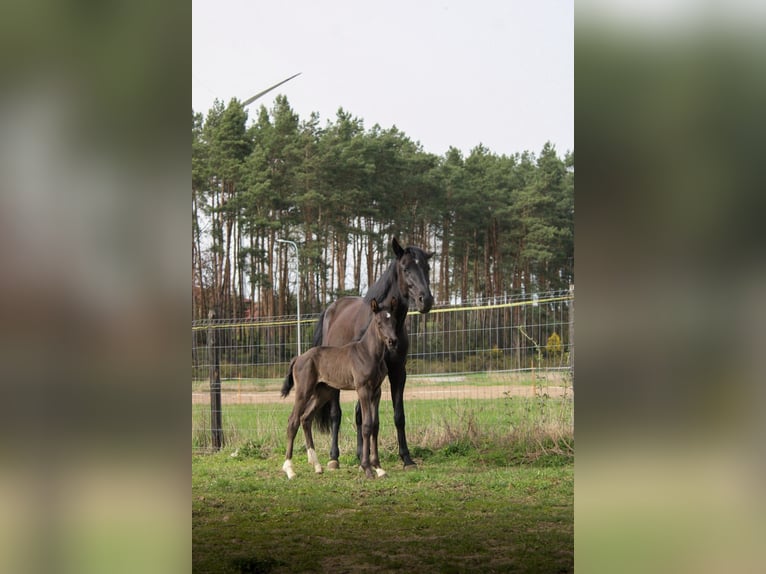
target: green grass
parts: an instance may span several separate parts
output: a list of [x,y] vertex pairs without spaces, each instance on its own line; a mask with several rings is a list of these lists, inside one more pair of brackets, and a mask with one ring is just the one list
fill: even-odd
[[[539,396],[529,398],[412,400],[406,403],[408,438],[411,452],[420,468],[405,472],[398,457],[390,402],[381,402],[381,463],[390,475],[383,479],[367,480],[356,464],[353,404],[344,404],[341,438],[341,469],[316,475],[306,460],[303,433],[298,433],[293,464],[298,476],[290,482],[281,470],[285,445],[285,425],[293,403],[288,400],[275,404],[225,406],[224,419],[227,446],[220,453],[192,457],[193,563],[197,572],[345,572],[368,571],[441,572],[573,572],[573,511],[574,453],[572,400]],[[204,447],[207,406],[193,406],[193,446]],[[330,437],[314,433],[320,460],[326,465]]]
[[[540,397],[507,397],[499,399],[450,399],[410,400],[405,403],[408,443],[414,458],[444,447],[459,448],[482,448],[486,445],[501,445],[510,454],[512,462],[526,462],[552,453],[573,455],[573,403],[571,399]],[[223,415],[224,435],[227,446],[257,448],[265,456],[284,452],[286,445],[286,425],[293,404],[289,398],[277,403],[245,405],[225,405]],[[379,449],[382,461],[398,461],[398,450],[391,401],[382,401],[380,407]],[[198,450],[209,447],[209,406],[193,405],[192,448]],[[354,454],[356,447],[353,403],[344,403],[339,446],[342,454]],[[322,456],[329,452],[329,436],[314,432],[317,452]],[[298,452],[305,452],[303,434],[299,430],[295,445]]]
[[358,571],[451,572],[573,572],[573,493],[574,471],[571,458],[543,459],[527,464],[514,464],[501,445],[487,445],[483,448],[446,446],[438,449],[421,449],[419,470],[404,471],[396,460],[384,464],[390,475],[382,479],[367,480],[349,456],[341,457],[341,469],[316,476],[303,455],[295,454],[294,465],[298,476],[289,482],[281,470],[283,456],[256,449],[240,449],[236,458],[230,448],[213,455],[192,456],[192,556],[195,572],[354,572]]

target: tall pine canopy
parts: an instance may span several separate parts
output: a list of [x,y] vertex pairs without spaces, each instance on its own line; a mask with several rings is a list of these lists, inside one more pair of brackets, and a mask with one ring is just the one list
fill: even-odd
[[[440,156],[429,153],[395,126],[366,128],[362,120],[342,108],[322,126],[317,113],[302,121],[284,96],[277,96],[271,109],[261,106],[251,121],[243,104],[234,98],[226,105],[217,100],[206,115],[192,111],[192,255],[193,319],[204,318],[212,308],[223,318],[291,314],[296,307],[294,281],[300,280],[301,307],[307,312],[318,312],[330,301],[347,294],[363,294],[390,261],[390,237],[397,236],[402,244],[414,244],[434,253],[431,275],[432,289],[439,303],[447,303],[565,288],[574,281],[574,154],[570,150],[562,158],[549,142],[536,154],[527,150],[509,156],[496,154],[479,143],[466,157],[453,147]],[[297,278],[293,252],[282,248],[279,239],[293,240],[300,246]]]

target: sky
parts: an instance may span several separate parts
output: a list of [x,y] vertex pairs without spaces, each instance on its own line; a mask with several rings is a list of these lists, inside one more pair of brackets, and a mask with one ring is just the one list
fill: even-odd
[[248,106],[251,119],[262,104],[270,109],[277,94],[283,94],[303,121],[317,111],[322,126],[335,119],[339,107],[363,120],[366,130],[378,124],[385,129],[395,126],[427,151],[441,156],[452,146],[466,154],[480,143],[494,153],[508,155],[525,151],[539,152],[547,141],[553,143],[559,155],[574,149],[574,0],[414,1],[391,0],[385,3],[340,0],[324,1],[290,0],[282,2],[254,0],[193,1],[192,106],[195,112],[207,113],[216,98],[226,103],[234,96],[241,101],[296,73],[302,74]]

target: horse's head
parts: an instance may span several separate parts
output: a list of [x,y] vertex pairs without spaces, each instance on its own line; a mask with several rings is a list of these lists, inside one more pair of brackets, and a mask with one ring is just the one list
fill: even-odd
[[414,301],[417,309],[421,313],[428,313],[433,305],[433,298],[430,288],[429,272],[430,268],[428,261],[434,253],[428,253],[417,247],[402,248],[395,236],[392,240],[392,247],[397,259],[399,286],[401,292]]
[[397,298],[392,297],[390,303],[391,308],[390,311],[383,308],[378,305],[377,300],[373,298],[370,303],[371,308],[373,312],[373,321],[378,332],[378,336],[383,340],[389,349],[395,349],[398,343],[396,329],[396,321],[394,312],[398,304]]

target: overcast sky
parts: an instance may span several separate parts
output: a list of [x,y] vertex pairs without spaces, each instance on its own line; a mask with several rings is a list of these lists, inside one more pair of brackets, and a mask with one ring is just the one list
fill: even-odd
[[538,152],[546,141],[552,141],[560,155],[574,148],[574,67],[573,62],[574,0],[415,1],[391,0],[387,2],[286,0],[282,2],[257,0],[193,1],[192,108],[206,114],[216,97],[227,103],[232,96],[242,100],[298,72],[302,74],[254,103],[248,108],[252,119],[261,104],[271,109],[275,95],[283,93],[303,121],[318,111],[321,125],[334,118],[339,107],[364,120],[365,128],[396,126],[413,140],[419,141],[427,152],[443,155],[451,145],[467,153],[480,142],[495,153]]

